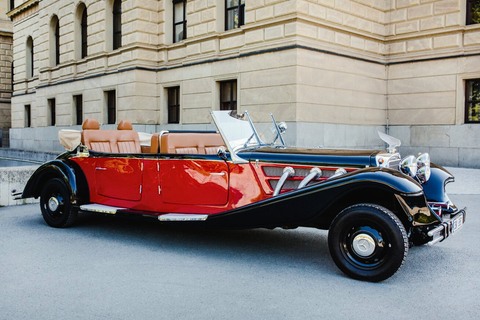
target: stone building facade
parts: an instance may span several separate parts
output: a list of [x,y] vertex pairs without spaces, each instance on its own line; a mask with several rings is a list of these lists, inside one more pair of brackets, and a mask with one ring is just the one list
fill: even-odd
[[0,132],[1,130],[0,139],[0,147],[9,147],[9,130],[11,126],[11,106],[12,84],[12,70],[13,48],[13,37],[12,24],[6,13],[9,8],[8,4],[5,0],[0,3]]
[[15,0],[15,8],[7,14],[13,19],[15,72],[12,111],[11,147],[44,150],[62,150],[56,139],[59,128],[77,128],[84,118],[96,118],[108,129],[123,119],[132,120],[136,129],[149,132],[183,128],[212,129],[208,110],[221,108],[271,112],[289,124],[287,142],[303,146],[346,147],[384,147],[375,131],[386,131],[402,140],[402,154],[429,151],[434,161],[445,165],[480,167],[480,122],[477,115],[480,103],[480,26],[476,14],[478,0],[115,0]]

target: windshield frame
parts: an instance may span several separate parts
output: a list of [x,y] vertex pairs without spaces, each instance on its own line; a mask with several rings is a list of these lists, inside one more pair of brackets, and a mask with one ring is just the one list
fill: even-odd
[[276,135],[271,143],[269,143],[262,140],[247,110],[240,114],[235,111],[229,110],[211,110],[210,113],[219,133],[220,133],[222,137],[234,163],[248,163],[248,161],[239,156],[238,153],[245,150],[253,150],[267,146],[275,146],[276,141],[280,138],[281,145],[277,145],[276,147],[285,147],[285,143],[282,136],[282,132],[276,122],[272,114],[270,112],[270,117],[275,130]]

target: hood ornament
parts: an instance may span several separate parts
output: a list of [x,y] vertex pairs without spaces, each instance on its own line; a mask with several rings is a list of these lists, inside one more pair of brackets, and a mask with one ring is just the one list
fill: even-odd
[[390,153],[397,153],[396,148],[400,146],[401,145],[401,141],[400,140],[396,138],[386,134],[379,131],[377,132],[381,140],[388,144],[387,151]]

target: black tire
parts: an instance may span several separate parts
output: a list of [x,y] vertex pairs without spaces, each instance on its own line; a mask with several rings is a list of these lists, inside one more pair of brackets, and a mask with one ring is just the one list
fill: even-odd
[[384,280],[392,276],[403,264],[408,253],[409,245],[406,231],[400,220],[389,210],[381,206],[373,204],[358,204],[345,209],[335,217],[330,227],[328,237],[329,250],[333,260],[339,269],[349,276],[355,279],[376,282]]
[[77,211],[73,209],[70,200],[70,195],[69,191],[62,180],[55,178],[47,181],[42,190],[40,198],[40,205],[43,218],[48,225],[58,228],[70,227],[76,221]]

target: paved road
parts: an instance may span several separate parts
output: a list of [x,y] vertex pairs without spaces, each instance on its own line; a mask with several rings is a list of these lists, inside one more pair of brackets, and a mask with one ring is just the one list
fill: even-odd
[[477,273],[480,262],[480,210],[477,205],[480,201],[480,195],[455,195],[451,198],[460,205],[469,207],[468,223],[458,234],[437,245],[412,248],[405,264],[395,276],[381,283],[374,284],[357,281],[346,277],[336,267],[329,256],[326,232],[302,228],[294,230],[196,231],[164,227],[156,223],[92,215],[81,215],[77,226],[67,229],[56,229],[46,226],[42,219],[38,205],[29,205],[0,208],[0,319],[280,319],[403,319],[407,318],[444,319],[475,319],[480,305],[480,278]]

